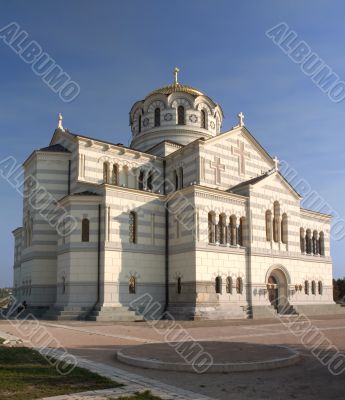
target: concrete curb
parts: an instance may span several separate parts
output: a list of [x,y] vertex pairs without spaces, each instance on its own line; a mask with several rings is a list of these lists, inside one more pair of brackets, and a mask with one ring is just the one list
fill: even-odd
[[10,334],[8,334],[4,332],[0,332],[0,337],[5,340],[4,341],[3,344],[5,345],[12,346],[23,343],[23,340],[17,337]]
[[[301,360],[301,354],[290,348],[284,346],[280,346],[266,346],[268,347],[281,348],[287,350],[290,354],[289,356],[260,361],[231,363],[213,363],[202,365],[203,373],[221,373],[242,372],[259,371],[280,368],[291,366],[297,363]],[[156,369],[170,371],[191,372],[198,373],[198,366],[196,366],[192,363],[181,363],[161,361],[153,358],[135,357],[126,355],[124,350],[119,350],[117,353],[117,359],[126,364],[138,367],[152,369]]]

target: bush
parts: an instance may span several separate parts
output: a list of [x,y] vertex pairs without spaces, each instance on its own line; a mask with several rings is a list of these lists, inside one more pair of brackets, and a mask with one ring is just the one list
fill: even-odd
[[343,299],[345,295],[345,278],[341,279],[336,279],[338,280],[333,279],[333,289],[334,301],[337,301]]

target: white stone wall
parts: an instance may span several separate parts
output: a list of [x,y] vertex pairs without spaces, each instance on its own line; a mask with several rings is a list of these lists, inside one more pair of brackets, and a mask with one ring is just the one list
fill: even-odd
[[[63,203],[69,214],[75,218],[78,223],[77,227],[71,234],[64,237],[59,237],[58,244],[57,272],[56,276],[57,286],[57,290],[56,305],[60,306],[65,305],[76,305],[91,306],[95,304],[97,300],[98,252],[98,221],[99,205],[103,203],[101,196],[74,196]],[[82,242],[82,219],[87,218],[90,222],[90,229],[89,242]]]
[[[134,299],[147,292],[151,294],[154,299],[162,302],[164,298],[164,286],[165,282],[164,261],[165,231],[165,217],[163,197],[159,195],[142,192],[135,190],[128,190],[118,187],[107,186],[105,194],[105,242],[104,265],[104,288],[103,299],[104,305],[127,305]],[[137,219],[136,243],[129,243],[129,214],[132,210],[136,213]],[[137,289],[135,294],[129,294],[129,280],[132,275],[136,278]]]
[[119,186],[131,188],[133,189],[138,188],[138,178],[141,170],[145,171],[146,180],[150,170],[154,175],[154,180],[155,184],[153,190],[156,191],[161,190],[160,183],[163,179],[162,163],[162,159],[153,155],[145,154],[119,146],[113,146],[106,144],[85,139],[80,139],[78,150],[78,180],[81,182],[88,182],[94,184],[100,184],[104,182],[103,173],[103,164],[108,162],[109,168],[109,175],[111,179],[113,165],[117,165],[119,169]]
[[[55,301],[56,289],[56,261],[57,239],[56,227],[52,221],[52,216],[58,207],[55,202],[66,195],[68,190],[68,176],[70,153],[61,153],[37,151],[24,164],[26,182],[23,209],[23,228],[20,274],[20,278],[15,277],[15,281],[19,279],[18,288],[23,298],[31,305],[49,305]],[[31,240],[28,239],[28,233],[25,227],[29,219],[32,225]]]
[[[268,154],[261,148],[244,128],[237,128],[207,141],[200,145],[199,155],[200,167],[200,184],[204,186],[225,190],[242,182],[255,177],[273,168],[273,163]],[[243,172],[240,168],[238,150],[244,144],[245,159],[245,167]],[[215,164],[219,161],[220,180],[217,180]]]

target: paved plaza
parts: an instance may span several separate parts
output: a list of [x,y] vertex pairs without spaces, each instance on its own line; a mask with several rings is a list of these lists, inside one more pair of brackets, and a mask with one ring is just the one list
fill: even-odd
[[[205,373],[201,375],[193,372],[181,372],[142,368],[128,365],[119,361],[116,356],[118,350],[124,351],[132,346],[165,342],[167,335],[167,329],[171,322],[150,326],[148,322],[124,323],[59,322],[40,321],[39,328],[45,330],[64,348],[70,353],[79,357],[80,362],[91,362],[101,368],[109,367],[108,371],[114,371],[114,379],[127,378],[140,387],[156,389],[162,387],[165,394],[169,391],[169,387],[181,390],[181,398],[208,399],[308,399],[344,399],[345,387],[345,373],[334,375],[311,353],[311,349],[303,344],[301,338],[307,327],[305,322],[300,330],[293,330],[294,321],[261,320],[223,321],[178,322],[169,334],[176,337],[181,333],[185,333],[199,343],[207,341],[214,343],[219,342],[238,343],[251,349],[252,355],[255,359],[255,344],[286,346],[302,355],[301,360],[295,365],[270,370],[246,372],[222,373]],[[343,316],[325,316],[310,320],[311,328],[335,346],[334,351],[339,350],[342,354],[345,349],[345,320]],[[34,341],[28,340],[31,322],[11,321],[0,321],[0,331],[22,338],[24,345],[39,347]],[[156,350],[152,350],[152,357],[159,353],[159,345]],[[229,343],[224,343],[224,350],[229,349]],[[226,359],[226,354],[222,354],[222,359]],[[242,357],[237,351],[237,357]]]

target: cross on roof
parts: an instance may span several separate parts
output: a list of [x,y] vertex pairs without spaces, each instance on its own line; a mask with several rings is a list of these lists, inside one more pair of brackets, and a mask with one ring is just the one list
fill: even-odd
[[242,111],[237,115],[239,119],[239,126],[242,127],[244,126],[244,115]]
[[64,129],[62,124],[63,116],[62,118],[62,114],[61,111],[58,115],[58,126],[57,128],[63,131],[64,131]]
[[274,165],[274,170],[277,171],[279,170],[279,166],[280,162],[278,158],[277,157],[276,155],[273,159]]
[[219,157],[215,157],[215,161],[210,163],[211,168],[215,169],[215,182],[216,184],[220,184],[221,182],[221,171],[225,171],[225,165],[221,164],[220,159]]
[[180,71],[178,67],[175,67],[174,70],[174,84],[178,84],[178,74]]
[[232,153],[233,154],[238,156],[239,174],[240,175],[244,175],[245,173],[245,163],[246,159],[250,159],[250,153],[245,151],[245,146],[243,141],[242,143],[239,139],[238,142],[238,148],[234,148],[236,147],[232,146]]

